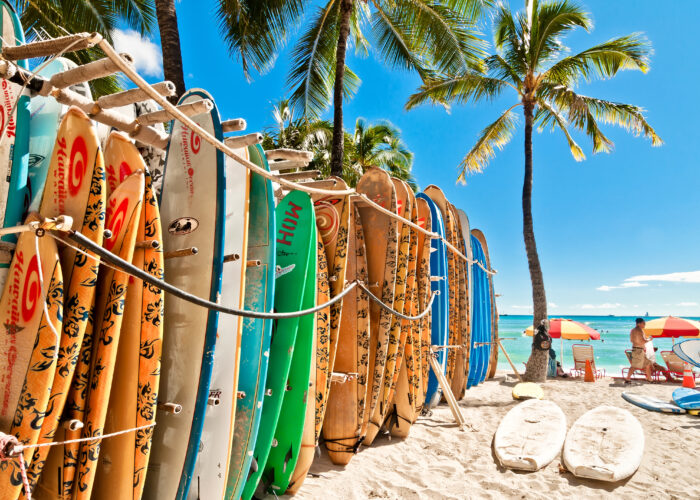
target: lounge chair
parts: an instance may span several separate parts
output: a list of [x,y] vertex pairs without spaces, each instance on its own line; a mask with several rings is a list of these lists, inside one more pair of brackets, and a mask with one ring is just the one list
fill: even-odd
[[[624,351],[626,355],[630,364],[629,367],[622,368],[622,378],[626,378],[627,373],[631,370],[632,372],[630,379],[635,379],[635,373],[639,371],[642,375],[642,379],[646,380],[646,377],[644,369],[636,368],[632,368],[631,364],[632,362],[632,349],[628,349]],[[653,381],[661,381],[661,377],[664,376],[663,371],[652,369],[651,376]]]
[[[684,374],[685,364],[683,360],[677,355],[672,351],[661,351],[660,354],[666,365],[671,375],[675,378],[682,380]],[[700,377],[700,373],[693,372],[693,374],[696,379]]]
[[595,360],[593,346],[589,344],[572,344],[572,351],[574,363],[574,368],[570,370],[570,375],[573,377],[581,377],[585,375],[586,361],[590,361],[591,367],[595,378],[599,379],[607,375],[604,369],[597,369],[595,365]]

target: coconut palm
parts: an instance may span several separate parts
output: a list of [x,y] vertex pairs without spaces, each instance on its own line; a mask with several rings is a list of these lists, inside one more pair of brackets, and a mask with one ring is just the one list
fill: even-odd
[[[20,16],[28,40],[39,38],[53,38],[63,36],[68,33],[97,32],[112,44],[112,32],[122,25],[135,30],[144,36],[151,33],[155,24],[155,14],[153,0],[118,0],[107,2],[91,2],[67,0],[15,0],[13,4]],[[109,77],[90,82],[94,97],[112,93],[122,89],[117,77]],[[100,48],[94,48],[65,55],[77,63],[82,64],[104,57]]]
[[[638,70],[646,73],[649,66],[650,45],[642,34],[637,33],[612,39],[572,55],[562,43],[562,37],[578,27],[590,32],[592,24],[589,14],[568,0],[540,2],[529,0],[525,12],[513,13],[506,4],[497,7],[493,24],[493,32],[496,53],[484,59],[486,74],[473,71],[456,72],[428,79],[408,101],[407,109],[428,102],[445,104],[452,103],[463,104],[498,98],[506,91],[513,91],[518,99],[498,119],[483,129],[474,145],[461,162],[459,179],[463,181],[467,173],[480,172],[494,155],[510,141],[517,124],[516,108],[522,108],[525,124],[525,171],[522,198],[524,240],[532,285],[534,324],[539,326],[547,317],[547,303],[543,278],[534,235],[531,205],[532,187],[532,127],[561,129],[575,159],[580,162],[586,156],[569,132],[570,128],[582,131],[591,139],[594,153],[611,151],[613,143],[600,129],[600,123],[618,125],[635,134],[650,138],[654,147],[663,143],[645,118],[641,107],[588,96],[577,92],[576,87],[581,80],[610,79],[622,70]],[[528,380],[545,380],[547,352],[533,349],[525,371]]]
[[[490,0],[329,0],[317,7],[305,22],[304,30],[292,51],[292,67],[287,81],[292,89],[291,101],[307,119],[317,118],[333,101],[334,113],[331,170],[336,176],[342,173],[345,140],[343,125],[343,98],[352,95],[357,89],[360,80],[345,64],[348,44],[350,40],[359,54],[366,54],[372,45],[380,59],[392,67],[416,71],[424,78],[434,70],[447,71],[465,70],[478,63],[482,54],[482,42],[475,34],[475,21]],[[233,0],[220,2],[218,11],[223,33],[232,54],[236,54],[247,73],[251,67],[261,72],[269,68],[286,39],[286,35],[298,22],[304,10],[312,2],[300,0]]]
[[169,98],[171,102],[175,104],[186,90],[184,79],[183,65],[180,45],[180,41],[175,4],[175,0],[155,0],[155,7],[161,43],[161,48],[163,59],[163,70],[165,79],[171,81],[175,86],[175,95]]

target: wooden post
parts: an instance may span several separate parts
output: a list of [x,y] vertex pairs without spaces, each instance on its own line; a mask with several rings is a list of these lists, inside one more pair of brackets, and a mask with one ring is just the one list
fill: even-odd
[[463,416],[459,408],[457,401],[452,393],[450,385],[447,381],[443,372],[436,358],[435,353],[431,347],[431,354],[429,357],[429,361],[432,369],[442,390],[442,392],[452,412],[456,422],[458,423],[460,430],[463,430],[466,424]]
[[524,382],[521,376],[514,365],[507,352],[501,342],[498,338],[497,342],[513,370],[516,375],[520,381],[520,382]]

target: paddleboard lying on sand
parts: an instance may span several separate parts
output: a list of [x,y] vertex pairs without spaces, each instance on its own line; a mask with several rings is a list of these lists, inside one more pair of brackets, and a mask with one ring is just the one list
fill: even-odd
[[650,411],[679,414],[685,413],[686,410],[671,402],[668,402],[652,396],[647,396],[647,395],[624,392],[621,395],[626,401],[634,405]]
[[[235,418],[234,431],[226,489],[226,498],[240,498],[250,468],[264,401],[272,326],[273,320],[244,318],[239,369],[238,396]],[[271,181],[251,172],[249,196],[248,260],[260,261],[260,265],[246,267],[245,309],[266,312],[272,310],[275,290],[275,215],[274,198]],[[269,167],[261,146],[255,145],[248,148],[249,159],[256,165],[269,171]]]
[[[59,345],[63,304],[63,283],[62,272],[55,240],[49,237],[37,238],[33,232],[22,232],[19,237],[9,271],[7,284],[0,299],[0,322],[3,326],[0,332],[0,419],[0,431],[15,436],[21,444],[36,444],[40,438],[41,420],[50,403],[50,391],[56,368],[56,350]],[[17,498],[23,483],[19,459],[3,461],[0,471],[0,499]],[[33,449],[23,451],[25,465],[31,463]],[[39,220],[35,214],[30,214],[24,222]]]
[[[442,239],[431,239],[430,270],[431,290],[439,292],[434,300],[431,312],[432,319],[431,345],[444,346],[448,343],[449,298],[448,293],[446,248]],[[425,193],[419,193],[415,198],[425,200],[430,210],[431,224],[431,231],[444,238],[445,232],[443,220],[438,207]],[[425,398],[424,407],[431,408],[438,404],[442,395],[436,376],[429,370],[428,383]],[[445,349],[440,349],[436,352],[438,362],[445,373],[447,358]]]
[[495,433],[493,445],[495,455],[503,467],[519,470],[535,471],[547,465],[559,455],[565,440],[567,429],[566,417],[560,407],[551,401],[534,399],[519,404],[510,410],[501,421]]
[[541,386],[535,383],[529,382],[522,382],[517,384],[513,387],[512,394],[513,399],[518,400],[536,399],[541,400],[544,396],[544,392]]
[[[149,498],[185,498],[189,490],[200,444],[204,419],[209,399],[210,380],[218,328],[218,313],[166,294],[163,350],[159,402],[181,404],[182,412],[174,415],[163,409],[158,410],[144,497]],[[225,164],[223,154],[177,121],[171,123],[172,134],[168,148],[160,206],[165,256],[169,252],[197,248],[197,254],[165,259],[165,280],[188,293],[216,302],[220,294],[224,259],[225,187]],[[223,139],[218,110],[216,106],[209,112],[191,118],[219,140]],[[212,97],[203,90],[190,90],[181,97],[179,104]]]
[[673,401],[680,407],[686,410],[700,410],[700,391],[695,389],[682,387],[674,390],[672,396]]
[[632,475],[638,468],[643,457],[645,437],[641,424],[629,411],[611,406],[599,406],[581,416],[573,425],[569,431],[564,444],[562,459],[564,466],[577,477],[613,482],[622,480]]
[[691,339],[676,343],[673,347],[673,351],[684,361],[696,367],[700,367],[700,339]]

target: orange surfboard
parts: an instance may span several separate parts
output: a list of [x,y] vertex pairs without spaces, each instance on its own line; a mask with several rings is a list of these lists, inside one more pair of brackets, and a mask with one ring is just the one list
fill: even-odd
[[[418,305],[421,311],[427,307],[431,293],[430,270],[431,239],[422,232],[418,232],[418,262],[417,275],[418,285],[417,289],[418,297]],[[432,316],[429,312],[420,320],[421,356],[421,389],[415,402],[416,412],[419,413],[423,407],[428,386],[430,366],[429,361],[431,342]],[[430,229],[432,223],[429,205],[424,199],[416,198],[417,224],[424,229]]]

